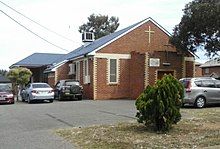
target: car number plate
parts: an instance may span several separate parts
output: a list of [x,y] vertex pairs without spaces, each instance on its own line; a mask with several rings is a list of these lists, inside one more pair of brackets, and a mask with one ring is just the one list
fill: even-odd
[[38,93],[43,94],[47,94],[47,91],[41,91]]
[[0,97],[0,100],[5,100],[5,98],[4,97]]

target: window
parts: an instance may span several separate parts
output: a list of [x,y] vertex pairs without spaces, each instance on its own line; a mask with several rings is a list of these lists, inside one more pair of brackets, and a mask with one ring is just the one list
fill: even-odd
[[85,63],[83,63],[84,67],[84,76],[88,76],[88,72],[89,74],[88,69],[88,60],[84,60],[83,62]]
[[117,79],[118,73],[118,64],[117,59],[110,59],[109,62],[109,83],[118,83],[118,77]]
[[84,84],[89,84],[90,82],[89,69],[88,59],[87,59],[83,61],[83,73],[84,77],[83,75],[83,80]]
[[208,74],[209,72],[209,68],[205,68],[205,73]]
[[80,62],[76,62],[76,80],[80,81]]
[[220,81],[218,80],[216,80],[215,83],[216,84],[216,88],[220,88]]
[[206,87],[215,88],[215,84],[214,81],[210,80],[203,80],[202,83],[202,87]]
[[202,87],[202,82],[200,81],[195,81],[195,83],[198,87]]
[[76,64],[74,63],[70,64],[69,65],[70,68],[69,75],[74,74],[75,74],[76,70]]

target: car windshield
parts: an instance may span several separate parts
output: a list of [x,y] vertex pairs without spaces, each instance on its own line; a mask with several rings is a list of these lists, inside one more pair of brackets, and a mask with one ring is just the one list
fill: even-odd
[[7,85],[0,85],[0,92],[10,91],[10,87]]
[[35,88],[49,88],[51,87],[47,84],[43,84],[45,83],[41,84],[33,84],[32,87]]
[[66,81],[65,84],[66,86],[79,85],[79,82],[75,81]]

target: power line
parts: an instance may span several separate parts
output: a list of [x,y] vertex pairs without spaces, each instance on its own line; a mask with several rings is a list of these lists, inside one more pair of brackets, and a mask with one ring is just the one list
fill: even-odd
[[69,52],[69,51],[53,43],[42,37],[36,33],[32,31],[28,28],[23,25],[19,22],[10,16],[2,10],[0,10],[0,12],[1,12],[9,18],[15,22],[19,25],[27,30],[36,36],[48,43],[56,47],[65,51]]
[[0,4],[1,3],[9,8],[17,13],[21,15],[27,19],[31,21],[45,29],[48,30],[48,31],[53,33],[56,34],[56,35],[61,37],[72,42],[76,42],[72,40],[54,31],[44,26],[30,18],[18,11],[5,3],[0,0]]

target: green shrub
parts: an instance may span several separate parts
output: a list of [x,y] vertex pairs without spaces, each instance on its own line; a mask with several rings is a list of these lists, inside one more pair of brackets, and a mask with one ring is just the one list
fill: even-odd
[[178,121],[180,121],[181,117],[180,111],[181,103],[183,96],[183,87],[181,83],[171,75],[166,75],[161,79],[163,80],[158,80],[154,86],[147,86],[143,93],[138,97],[135,104],[138,111],[136,115],[137,118],[139,123],[143,123],[147,126],[153,126],[156,131],[167,131],[171,129],[172,124],[177,124]]

